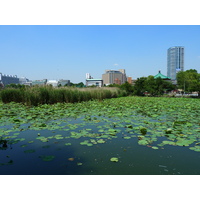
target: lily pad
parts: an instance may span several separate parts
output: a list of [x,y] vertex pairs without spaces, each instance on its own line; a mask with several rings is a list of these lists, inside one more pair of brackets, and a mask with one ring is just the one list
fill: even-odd
[[160,149],[158,147],[154,146],[152,146],[152,149]]
[[83,163],[79,162],[76,164],[79,166],[83,165]]
[[144,127],[140,127],[140,132],[145,135],[147,133],[147,129]]
[[106,142],[102,139],[100,139],[96,141],[98,142],[96,143],[104,143]]
[[138,143],[140,145],[146,145],[150,143],[146,140],[142,139],[143,140],[139,140]]
[[36,151],[32,149],[29,150],[25,150],[24,153],[34,153]]
[[67,146],[71,145],[71,143],[65,143],[66,147]]
[[18,135],[21,133],[14,133],[13,135],[17,136]]
[[22,147],[26,147],[28,145],[25,144],[23,145],[20,146]]
[[117,157],[113,157],[109,159],[111,160],[110,161],[114,162],[118,162],[118,158]]
[[173,145],[176,145],[176,143],[172,141],[166,141],[168,140],[164,141],[166,140],[162,141],[162,142],[165,146],[165,144]]
[[128,136],[125,136],[124,139],[130,139],[132,137]]
[[176,142],[176,145],[181,146],[188,146],[194,142],[194,140],[180,139]]
[[168,134],[172,133],[172,129],[170,128],[168,128],[168,129],[164,131]]
[[40,158],[44,161],[51,161],[56,157],[52,155],[46,156],[43,155],[38,157]]
[[188,148],[192,150],[193,150],[197,152],[200,152],[200,146],[195,146],[193,147]]

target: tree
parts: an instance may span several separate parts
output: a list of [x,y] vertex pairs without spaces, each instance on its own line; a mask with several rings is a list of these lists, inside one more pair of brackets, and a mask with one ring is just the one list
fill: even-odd
[[134,87],[128,82],[123,83],[125,84],[120,85],[120,89],[122,89],[126,91],[129,95],[133,93],[134,89]]
[[173,90],[175,87],[172,83],[162,79],[163,78],[157,77],[159,78],[154,78],[154,76],[149,76],[147,77],[143,77],[136,80],[134,87],[134,94],[136,95],[143,96],[145,92],[149,92],[147,93],[151,96],[163,95],[164,93],[164,92]]
[[6,88],[11,88],[20,89],[24,89],[25,87],[25,85],[18,84],[12,83],[7,85],[6,84]]
[[148,76],[145,82],[145,85],[144,86],[146,91],[152,96],[154,96],[158,94],[158,87],[156,83],[156,79],[154,79],[154,76]]
[[134,88],[134,95],[143,96],[144,96],[145,90],[146,92],[145,87],[145,82],[147,79],[147,77],[140,77],[142,78],[137,78],[137,79],[133,88]]
[[119,84],[113,83],[114,84],[110,84],[105,87],[118,87],[119,89],[120,85]]
[[75,84],[74,83],[70,83],[70,86],[82,88],[83,87],[85,87],[84,83],[82,82]]
[[187,92],[200,92],[200,74],[198,74],[197,70],[193,69],[189,69],[191,70],[187,70],[183,72],[183,71],[177,73],[177,80],[178,88],[181,89],[182,89]]

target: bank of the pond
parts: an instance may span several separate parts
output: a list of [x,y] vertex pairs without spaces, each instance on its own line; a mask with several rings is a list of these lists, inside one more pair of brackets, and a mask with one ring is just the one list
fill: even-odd
[[12,102],[21,103],[28,105],[33,105],[35,106],[41,104],[45,104],[66,103],[72,103],[92,100],[97,99],[97,100],[101,100],[109,98],[115,98],[121,96],[125,96],[127,95],[126,91],[122,90],[118,88],[75,88],[68,87],[58,88],[54,88],[50,86],[34,86],[36,87],[16,88],[7,88],[0,91],[0,99],[1,99],[3,103],[8,103]]

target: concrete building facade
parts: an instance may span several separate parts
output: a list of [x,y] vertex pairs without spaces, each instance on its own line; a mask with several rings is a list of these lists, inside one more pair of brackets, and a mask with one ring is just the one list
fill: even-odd
[[70,86],[70,80],[65,80],[61,79],[58,81],[58,85],[65,86]]
[[167,54],[167,76],[171,78],[171,80],[176,80],[176,74],[180,71],[184,71],[184,47],[180,46],[174,46],[176,47],[172,47],[168,49]]
[[16,75],[12,76],[14,75],[7,75],[0,73],[0,83],[4,86],[11,84],[19,84],[20,82],[19,81],[19,77],[18,79]]
[[86,87],[92,86],[101,87],[103,86],[103,80],[101,79],[86,79]]
[[125,74],[125,69],[121,69],[117,70],[106,70],[104,74],[102,76],[103,83],[104,85],[117,84],[121,85],[122,84],[126,82],[127,81],[126,72]]
[[128,77],[127,80],[128,83],[131,84],[132,84],[132,77]]

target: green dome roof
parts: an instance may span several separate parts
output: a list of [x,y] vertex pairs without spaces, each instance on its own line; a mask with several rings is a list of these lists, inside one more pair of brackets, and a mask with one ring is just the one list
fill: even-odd
[[154,78],[158,78],[159,77],[163,79],[171,79],[171,78],[166,76],[162,74],[161,74],[160,70],[158,74],[154,76]]

